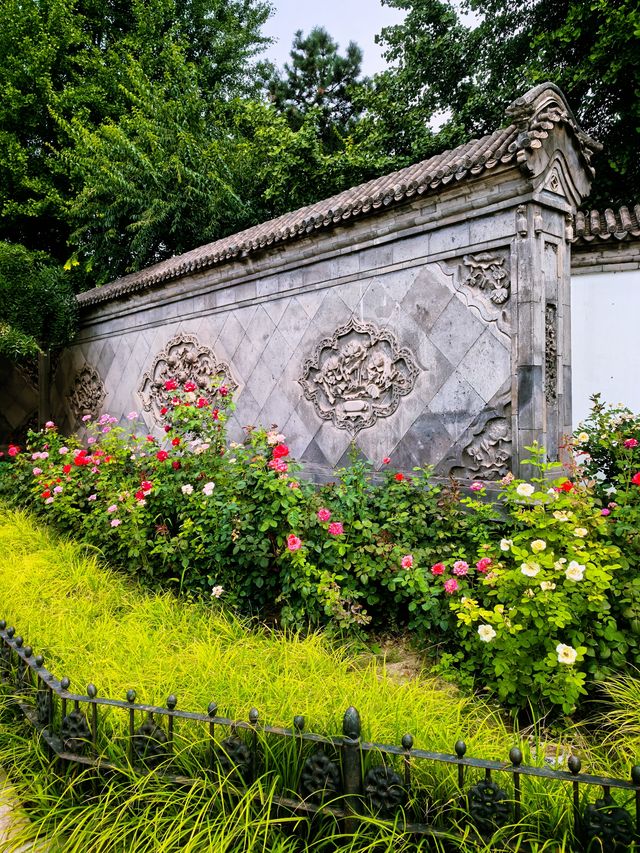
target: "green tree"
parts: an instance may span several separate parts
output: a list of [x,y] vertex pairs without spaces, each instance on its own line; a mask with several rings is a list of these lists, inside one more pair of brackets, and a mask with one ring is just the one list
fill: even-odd
[[77,313],[74,293],[69,280],[59,265],[54,265],[46,254],[30,252],[21,246],[0,242],[0,355],[15,361],[35,356],[39,352],[62,347],[70,342],[74,333]]
[[339,54],[338,45],[324,28],[315,26],[305,38],[301,30],[296,32],[293,40],[290,63],[285,63],[283,73],[271,67],[266,80],[266,88],[270,99],[278,111],[284,115],[293,130],[299,130],[310,113],[315,116],[321,141],[328,150],[336,150],[359,117],[360,109],[357,100],[357,93],[368,83],[361,76],[362,51],[355,42],[349,42],[344,57]]
[[[503,120],[505,106],[529,87],[549,79],[564,91],[583,128],[605,146],[595,165],[597,173],[590,204],[627,203],[640,197],[640,28],[640,8],[634,0],[468,0],[463,9],[476,15],[470,22],[462,18],[455,3],[444,0],[382,0],[388,5],[408,12],[402,24],[383,29],[378,39],[386,50],[385,56],[393,65],[392,71],[378,78],[370,106],[378,138],[394,143],[398,157],[417,158],[497,128]],[[427,127],[440,117],[445,122],[437,133]]]
[[173,0],[51,0],[0,0],[0,13],[3,23],[0,33],[0,85],[4,94],[0,102],[0,238],[48,252],[60,261],[68,257],[67,242],[71,228],[67,205],[77,191],[57,154],[70,144],[66,131],[71,119],[80,120],[88,128],[96,128],[104,122],[113,122],[132,109],[126,82],[131,56],[152,84],[160,84],[174,68],[173,46],[182,52],[183,61],[195,69],[204,105],[251,90],[256,84],[251,60],[267,40],[259,32],[271,9],[268,0],[190,0],[189,4]]
[[122,90],[131,106],[117,121],[106,121],[95,130],[78,119],[64,124],[73,145],[63,153],[68,169],[80,188],[69,204],[69,214],[74,230],[69,239],[81,264],[91,271],[97,284],[187,250],[234,230],[248,219],[246,205],[235,192],[234,155],[235,143],[226,126],[226,105],[206,107],[194,64],[184,62],[181,48],[172,45],[173,67],[161,82],[152,83],[137,61],[130,57]]

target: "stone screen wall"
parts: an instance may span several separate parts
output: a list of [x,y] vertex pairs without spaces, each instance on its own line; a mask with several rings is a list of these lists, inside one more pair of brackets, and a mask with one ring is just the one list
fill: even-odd
[[571,430],[570,267],[573,216],[589,190],[593,170],[589,162],[597,145],[579,129],[562,93],[551,84],[540,85],[508,107],[509,126],[455,150],[191,252],[81,296],[82,325],[75,345],[64,355],[52,389],[52,412],[63,429],[77,429],[84,414],[106,411],[124,420],[131,410],[142,410],[148,431],[161,432],[158,415],[166,378],[193,379],[203,386],[213,374],[234,390],[237,409],[230,423],[230,438],[240,440],[247,425],[279,426],[293,452],[314,476],[325,477],[344,461],[352,444],[377,466],[388,456],[398,468],[431,465],[440,477],[498,479],[511,469],[518,474],[528,446],[537,440],[555,460],[564,434]]
[[[566,420],[561,412],[566,351],[558,324],[562,322],[565,243],[563,214],[549,216],[549,237],[530,247],[528,222],[537,211],[518,204],[502,210],[491,207],[471,217],[467,208],[457,222],[441,226],[441,209],[432,203],[389,213],[336,234],[303,240],[281,253],[178,280],[156,291],[111,302],[87,312],[77,344],[65,355],[65,366],[57,375],[68,379],[56,386],[57,414],[67,429],[77,428],[83,414],[106,410],[121,417],[133,409],[142,411],[149,431],[159,431],[158,412],[164,380],[171,376],[201,380],[218,373],[234,391],[237,408],[230,424],[230,438],[240,440],[245,425],[279,425],[294,453],[316,477],[326,476],[346,459],[351,443],[376,465],[389,455],[400,469],[432,464],[439,476],[497,479],[517,465],[520,446],[536,438],[557,447],[557,435],[548,427],[565,428]],[[532,247],[545,274],[533,282],[529,274]],[[526,335],[517,335],[518,322],[526,324]],[[543,352],[554,339],[552,360]]]

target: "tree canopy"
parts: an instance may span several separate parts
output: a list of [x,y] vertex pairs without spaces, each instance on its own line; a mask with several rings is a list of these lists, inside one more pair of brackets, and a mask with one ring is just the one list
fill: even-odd
[[[532,86],[547,80],[557,84],[567,97],[584,130],[603,144],[605,150],[595,162],[597,174],[589,204],[609,206],[640,198],[640,8],[635,0],[466,0],[461,10],[474,16],[471,20],[462,16],[457,4],[446,0],[382,0],[387,5],[407,12],[403,23],[384,29],[378,38],[392,67],[378,79],[371,110],[378,118],[378,132],[396,143],[398,155],[416,159],[496,128],[503,120],[505,106]],[[437,134],[427,128],[429,120],[444,116],[444,124]]]
[[322,141],[327,148],[334,150],[340,146],[340,141],[353,127],[362,109],[356,100],[358,92],[368,83],[361,76],[362,51],[353,40],[348,45],[344,57],[338,53],[338,45],[323,27],[314,27],[305,38],[301,30],[296,32],[293,40],[290,63],[285,63],[283,72],[272,68],[266,82],[267,92],[277,111],[285,116],[292,129],[300,130],[308,113],[315,112]]
[[[323,27],[295,34],[290,59],[280,71],[257,60],[267,40],[260,32],[270,12],[270,0],[29,0],[0,0],[3,27],[0,31],[0,85],[0,240],[24,248],[34,269],[72,266],[77,288],[90,287],[432,155],[500,126],[506,104],[535,84],[550,79],[564,91],[585,130],[603,143],[591,203],[606,206],[640,199],[640,7],[630,0],[462,0],[381,0],[407,13],[403,21],[378,35],[390,67],[369,81],[361,76],[362,50],[351,41],[343,53]],[[13,330],[19,329],[19,311],[10,322]],[[27,281],[16,272],[16,288]]]

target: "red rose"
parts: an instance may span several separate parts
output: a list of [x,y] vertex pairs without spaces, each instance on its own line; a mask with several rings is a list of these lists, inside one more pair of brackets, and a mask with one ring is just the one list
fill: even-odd
[[155,437],[151,435],[147,435],[146,438],[148,442],[155,443]]
[[164,431],[167,433],[171,430],[171,426],[169,425],[165,425],[164,427]]
[[274,447],[272,453],[273,458],[277,459],[285,457],[289,454],[289,448],[283,444],[279,444]]
[[156,458],[160,461],[164,461],[169,458],[169,454],[167,451],[163,450],[159,450],[156,454]]
[[20,448],[16,445],[10,444],[7,451],[9,456],[14,457],[20,452]]
[[384,465],[385,464],[386,465],[390,464],[391,460],[391,458],[389,457],[384,457],[382,461]]
[[635,485],[639,485],[640,487],[640,472],[639,470],[631,479],[631,483]]
[[209,404],[207,399],[203,397],[199,397],[195,405],[199,408],[203,408],[207,406]]
[[163,407],[160,409],[160,413],[163,417],[167,412],[168,411],[167,407]]
[[180,461],[176,460],[175,459],[172,463],[172,467],[174,470],[178,470],[181,468],[181,464]]
[[404,479],[404,475],[400,472],[399,472],[395,474],[395,480],[398,482],[402,482]]
[[176,380],[174,379],[170,379],[166,381],[164,386],[167,391],[175,390],[178,388],[178,384]]
[[562,491],[566,493],[570,493],[573,489],[573,485],[571,481],[567,480],[558,487],[557,486],[557,491]]
[[224,397],[228,395],[228,391],[227,387],[223,385],[218,390],[219,394]]
[[142,490],[138,490],[135,494],[136,501],[137,500],[144,500],[145,496],[145,494]]
[[44,499],[51,497],[51,491],[48,489],[47,489],[43,491],[41,495]]
[[148,481],[142,481],[141,484],[141,488],[144,492],[148,492],[151,491],[152,487],[152,482]]
[[219,418],[219,411],[218,409],[214,409],[212,412],[212,417],[214,420],[218,420]]
[[445,572],[445,567],[443,563],[436,563],[431,567],[431,571],[433,575],[441,575]]
[[178,446],[180,443],[180,438],[178,437],[176,437],[172,439],[171,444],[174,446]]
[[72,468],[71,464],[65,464],[63,467],[63,472],[64,474],[68,474],[71,472]]

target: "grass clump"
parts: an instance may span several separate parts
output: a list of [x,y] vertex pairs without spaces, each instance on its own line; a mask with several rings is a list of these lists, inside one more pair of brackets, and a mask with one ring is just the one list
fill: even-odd
[[[123,698],[129,688],[135,688],[138,701],[163,706],[169,693],[176,693],[181,709],[204,712],[212,699],[218,703],[218,714],[245,720],[251,707],[258,707],[261,721],[290,727],[294,714],[305,716],[306,730],[339,735],[345,709],[353,703],[361,714],[365,740],[395,744],[409,731],[417,748],[450,753],[459,737],[467,742],[469,756],[504,760],[517,739],[495,708],[425,675],[400,685],[387,676],[384,664],[330,644],[319,634],[280,633],[248,623],[223,610],[215,599],[210,605],[181,600],[170,594],[153,594],[104,567],[88,548],[51,534],[27,514],[6,510],[0,519],[0,614],[46,657],[46,666],[59,677],[67,674],[78,693],[93,681],[102,697]],[[126,714],[111,713],[102,720],[101,732],[109,731],[108,743],[98,744],[103,752],[120,763],[123,770],[97,786],[89,771],[56,778],[43,746],[7,719],[9,701],[0,720],[0,765],[11,769],[12,784],[28,808],[32,823],[20,830],[19,843],[46,838],[50,850],[68,853],[200,850],[287,853],[299,850],[418,850],[421,844],[372,818],[365,820],[355,836],[342,839],[337,824],[327,833],[310,834],[308,825],[272,807],[275,787],[296,789],[296,778],[287,777],[286,763],[295,744],[283,740],[265,760],[271,769],[244,794],[231,800],[207,773],[186,787],[165,786],[155,774],[138,774],[126,766]],[[426,842],[423,849],[493,850],[516,849],[527,840],[529,850],[571,850],[566,839],[571,825],[570,796],[565,787],[531,778],[524,780],[526,814],[521,824],[504,828],[491,839],[475,837],[469,827],[451,827],[450,838]],[[416,761],[416,779],[434,801],[454,807],[460,796],[451,767]],[[205,730],[177,722],[175,760],[197,777],[206,738]],[[479,780],[470,772],[465,788]],[[525,762],[532,762],[525,744]]]
[[347,649],[328,643],[321,634],[280,633],[245,622],[213,604],[180,601],[172,594],[151,594],[101,565],[98,558],[79,545],[51,534],[25,513],[5,512],[0,522],[0,614],[46,657],[46,666],[58,676],[68,675],[74,689],[82,691],[89,682],[97,684],[100,695],[121,699],[132,686],[141,702],[163,705],[169,692],[177,694],[180,708],[204,712],[212,699],[218,703],[219,713],[245,720],[251,707],[258,707],[262,721],[289,726],[295,713],[305,716],[307,730],[339,734],[345,709],[355,704],[363,721],[365,737],[381,742],[395,743],[409,730],[419,747],[450,751],[458,738],[465,736],[470,753],[504,758],[514,740],[499,714],[490,705],[462,696],[456,690],[426,676],[401,685],[387,677],[384,664],[372,659],[365,663]]

